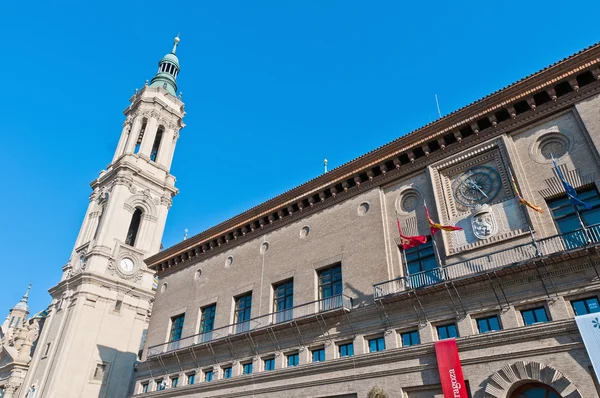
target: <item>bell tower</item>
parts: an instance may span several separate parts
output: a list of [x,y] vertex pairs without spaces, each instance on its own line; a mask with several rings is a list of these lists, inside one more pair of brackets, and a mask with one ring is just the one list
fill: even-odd
[[69,260],[63,268],[62,280],[50,290],[52,301],[46,321],[20,395],[34,386],[38,396],[57,397],[126,397],[129,393],[135,363],[143,332],[146,328],[154,294],[153,289],[154,273],[145,266],[143,259],[159,252],[168,211],[176,194],[175,179],[170,170],[179,132],[183,128],[184,104],[176,93],[180,67],[176,52],[180,39],[176,36],[172,50],[160,60],[157,74],[130,98],[130,105],[124,110],[125,120],[113,159],[91,184],[92,191],[86,213]]

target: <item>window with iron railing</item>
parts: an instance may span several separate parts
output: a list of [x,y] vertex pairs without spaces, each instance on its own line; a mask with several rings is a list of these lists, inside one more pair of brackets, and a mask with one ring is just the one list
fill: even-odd
[[234,322],[236,325],[236,333],[244,332],[249,330],[250,326],[251,313],[252,297],[252,293],[248,293],[235,299],[235,307]]
[[185,314],[182,314],[171,318],[171,328],[169,338],[169,349],[175,349],[179,348],[179,341],[182,336],[183,326],[184,324]]
[[212,340],[212,332],[214,328],[214,324],[216,312],[216,304],[213,304],[206,307],[202,308],[201,313],[200,334],[201,332],[201,342],[204,342]]
[[337,264],[328,268],[318,271],[318,280],[319,298],[321,301],[320,307],[321,312],[339,307],[336,299],[343,293],[342,270],[341,264]]
[[[574,206],[566,195],[562,195],[564,196],[546,201],[550,210],[555,223],[560,234],[563,234],[577,230],[581,228],[581,226]],[[595,188],[590,188],[583,190],[578,190],[578,199],[592,206],[590,210],[582,206],[576,205],[583,222],[586,227],[600,223],[600,196]]]
[[293,317],[293,279],[285,282],[273,286],[273,311],[275,314],[275,323],[283,322],[291,320]]

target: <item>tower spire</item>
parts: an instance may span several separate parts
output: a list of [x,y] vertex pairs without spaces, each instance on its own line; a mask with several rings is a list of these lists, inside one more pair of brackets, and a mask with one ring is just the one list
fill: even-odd
[[174,54],[175,56],[177,47],[178,46],[180,41],[179,34],[180,36],[179,32],[176,37],[174,39],[174,43],[173,48],[171,52],[171,54]]
[[176,51],[180,41],[179,34],[174,39],[173,49],[170,53],[165,55],[159,62],[159,68],[157,73],[151,81],[150,87],[162,87],[175,97],[177,89],[176,79],[180,70],[179,60],[176,55]]

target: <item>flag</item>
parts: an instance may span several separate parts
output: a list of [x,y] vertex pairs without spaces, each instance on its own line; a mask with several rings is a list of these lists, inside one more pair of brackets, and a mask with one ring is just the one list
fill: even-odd
[[527,206],[532,209],[540,213],[544,213],[543,212],[542,208],[536,205],[531,203],[522,197],[516,185],[516,183],[512,174],[512,172],[510,172],[511,180],[515,194],[520,204]]
[[449,231],[454,231],[463,230],[463,228],[455,226],[447,226],[437,223],[434,222],[430,217],[428,209],[425,203],[425,210],[431,231],[431,235],[433,235],[440,230]]
[[407,236],[403,235],[399,219],[396,214],[397,220],[397,224],[401,243],[403,251],[404,250],[415,247],[419,245],[427,242],[427,236]]
[[565,179],[556,162],[552,156],[552,160],[554,164],[556,172],[560,179],[567,195],[570,201],[574,205],[580,205],[584,207],[589,210],[593,207],[589,204],[582,201],[577,198],[577,194],[575,188],[570,185]]

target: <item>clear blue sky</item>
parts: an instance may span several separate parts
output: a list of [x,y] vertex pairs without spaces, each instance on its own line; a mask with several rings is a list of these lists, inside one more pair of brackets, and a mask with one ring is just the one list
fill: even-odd
[[325,155],[333,168],[437,118],[434,96],[437,92],[444,115],[600,40],[596,1],[556,2],[335,1],[149,1],[6,1],[0,2],[0,46],[2,78],[0,166],[3,172],[0,200],[0,247],[3,257],[0,292],[0,317],[4,317],[32,281],[31,310],[45,309],[51,299],[46,290],[57,283],[74,244],[91,192],[89,184],[111,160],[120,132],[129,96],[155,74],[158,60],[171,49],[172,38],[181,31],[179,86],[186,104],[187,114],[172,169],[181,193],[174,200],[163,241],[166,248],[181,240],[186,227],[193,235],[320,174]]

